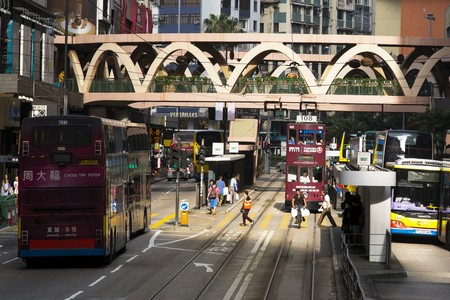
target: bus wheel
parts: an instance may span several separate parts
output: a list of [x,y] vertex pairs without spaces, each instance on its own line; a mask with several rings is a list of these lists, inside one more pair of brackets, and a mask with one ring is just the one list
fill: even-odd
[[115,247],[114,245],[115,239],[114,239],[112,231],[111,230],[110,237],[109,249],[109,253],[105,258],[105,263],[107,264],[111,264],[111,263],[114,259],[114,255]]
[[143,218],[143,227],[140,231],[140,232],[138,233],[143,234],[147,231],[148,225],[147,213],[145,210]]
[[37,266],[37,260],[32,258],[28,258],[23,260],[25,261],[27,267],[29,268],[33,268]]

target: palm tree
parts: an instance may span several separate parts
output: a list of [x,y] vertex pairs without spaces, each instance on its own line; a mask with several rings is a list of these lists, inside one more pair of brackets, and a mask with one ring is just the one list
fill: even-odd
[[[204,33],[240,33],[244,32],[240,25],[239,20],[233,17],[231,18],[227,16],[222,14],[218,16],[210,13],[210,17],[204,20]],[[226,59],[228,59],[228,50],[231,50],[230,55],[231,60],[234,58],[234,54],[232,51],[234,44],[224,44],[223,46],[226,52]]]
[[222,14],[218,16],[210,13],[210,17],[204,20],[204,32],[207,33],[241,33],[244,31],[240,27],[239,20],[235,18],[231,18],[227,16]]

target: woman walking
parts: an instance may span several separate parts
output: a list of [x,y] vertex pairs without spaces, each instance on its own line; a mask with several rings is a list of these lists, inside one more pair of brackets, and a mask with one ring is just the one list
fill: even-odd
[[208,196],[211,212],[211,214],[215,215],[216,213],[216,207],[218,203],[218,200],[219,190],[217,187],[215,182],[211,180],[212,181],[212,185],[209,187],[208,192]]

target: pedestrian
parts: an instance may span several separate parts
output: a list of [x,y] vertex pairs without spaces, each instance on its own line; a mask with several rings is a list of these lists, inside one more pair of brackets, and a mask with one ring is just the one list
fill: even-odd
[[352,197],[351,205],[348,209],[349,218],[350,232],[352,238],[351,241],[353,245],[362,246],[362,230],[361,230],[364,225],[364,212],[362,206],[361,200],[360,199],[360,195],[356,195]]
[[223,202],[224,194],[225,183],[222,176],[219,176],[219,178],[216,182],[216,185],[219,190],[219,198],[218,204],[219,208],[221,206]]
[[247,190],[244,193],[244,197],[242,209],[241,209],[243,221],[240,225],[241,226],[246,226],[246,221],[248,220],[252,226],[254,225],[254,221],[248,216],[250,210],[252,206],[252,201]]
[[301,228],[301,222],[304,221],[305,221],[304,218],[301,213],[301,209],[302,207],[306,208],[307,203],[306,202],[306,198],[307,196],[303,193],[300,192],[300,189],[297,188],[296,190],[296,194],[294,196],[292,200],[292,207],[297,210],[297,215],[295,219],[295,224],[299,224],[299,228]]
[[[351,215],[350,210],[352,201],[350,201],[350,204],[345,204],[345,208],[343,209],[342,216],[341,235],[346,239],[344,240],[348,243],[352,243],[351,228]],[[353,196],[351,194],[346,198],[350,200]]]
[[316,225],[319,226],[320,226],[325,216],[327,216],[329,220],[333,227],[335,227],[337,226],[331,214],[331,202],[330,197],[328,194],[327,190],[323,189],[322,192],[322,205],[321,207],[322,211],[321,215],[318,220]]
[[230,201],[228,202],[232,203],[235,201],[237,201],[238,193],[238,182],[236,176],[237,175],[233,175],[233,176],[230,181],[229,189],[230,197]]
[[19,182],[18,180],[18,176],[15,176],[15,179],[13,184],[14,188],[14,194],[17,195],[19,194],[18,188]]
[[352,195],[350,191],[347,191],[345,192],[344,201],[341,202],[341,209],[343,210],[347,207],[351,207]]
[[0,195],[3,196],[8,196],[9,194],[9,186],[10,188],[9,184],[8,179],[3,179],[2,182],[1,191]]
[[212,185],[211,186],[208,190],[208,196],[211,213],[211,214],[215,215],[216,213],[216,208],[218,201],[218,197],[219,191],[214,181],[212,181]]

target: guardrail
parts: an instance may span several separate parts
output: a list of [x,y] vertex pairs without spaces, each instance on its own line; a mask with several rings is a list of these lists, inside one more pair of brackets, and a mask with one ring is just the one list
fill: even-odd
[[346,241],[349,234],[345,234],[342,239],[341,247],[342,247],[341,269],[343,274],[343,279],[345,284],[347,288],[347,293],[348,298],[353,300],[366,299],[364,293],[361,283],[361,281],[357,271],[351,259],[350,253],[349,246]]
[[[365,294],[362,283],[363,281],[357,270],[355,265],[351,258],[351,256],[361,255],[361,253],[355,254],[353,249],[360,249],[364,247],[364,245],[361,241],[363,240],[361,234],[344,234],[342,238],[341,249],[342,249],[341,268],[343,275],[343,279],[347,289],[349,299],[353,300],[368,299],[372,299]],[[390,270],[391,264],[391,249],[392,237],[390,232],[386,229],[385,238],[386,245],[385,262],[385,268]]]

